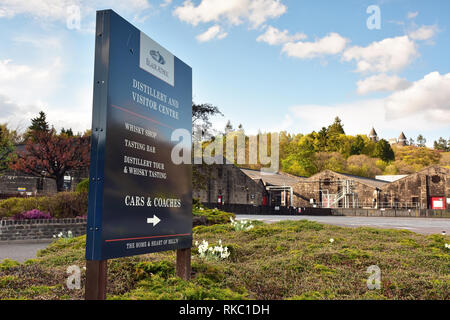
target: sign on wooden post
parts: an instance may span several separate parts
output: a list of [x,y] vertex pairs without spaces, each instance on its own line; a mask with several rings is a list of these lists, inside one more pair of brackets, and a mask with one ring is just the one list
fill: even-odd
[[[86,298],[105,298],[105,292],[100,286],[106,286],[106,260],[116,258],[177,249],[177,274],[188,280],[190,273],[190,249],[192,245],[192,179],[191,166],[187,163],[176,164],[172,160],[172,149],[180,144],[179,135],[173,132],[178,129],[189,133],[189,140],[192,132],[192,69],[171,53],[111,10],[97,11],[91,153],[88,218],[86,248],[87,272]],[[184,150],[190,154],[191,143],[184,141]]]

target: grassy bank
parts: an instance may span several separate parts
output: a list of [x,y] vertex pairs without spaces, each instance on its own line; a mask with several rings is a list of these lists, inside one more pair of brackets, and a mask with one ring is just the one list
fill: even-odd
[[[192,269],[194,278],[189,283],[175,277],[175,252],[158,253],[143,256],[109,260],[109,278],[108,299],[450,299],[450,251],[444,244],[450,242],[450,237],[439,235],[425,236],[402,230],[386,230],[370,228],[346,228],[305,221],[286,221],[272,224],[255,223],[254,227],[247,231],[237,231],[229,224],[194,227],[194,242],[206,240],[215,245],[220,240],[229,248],[230,256],[224,260],[205,260],[199,257],[197,248],[193,248]],[[67,290],[66,283],[68,266],[77,265],[81,267],[83,289],[85,270],[84,251],[85,237],[70,239],[60,239],[38,253],[39,257],[20,266],[8,260],[0,265],[0,299],[79,299],[83,297],[83,290]],[[381,270],[381,290],[371,290],[367,289],[367,267],[377,265]]]

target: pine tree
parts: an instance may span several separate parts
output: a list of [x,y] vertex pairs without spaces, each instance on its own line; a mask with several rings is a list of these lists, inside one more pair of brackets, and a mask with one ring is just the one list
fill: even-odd
[[341,119],[339,117],[335,117],[334,123],[329,126],[327,132],[329,136],[332,136],[341,134],[345,134],[345,133]]
[[385,139],[381,139],[381,140],[377,142],[375,148],[374,152],[374,156],[379,158],[386,162],[391,161],[395,159],[395,155],[390,145]]

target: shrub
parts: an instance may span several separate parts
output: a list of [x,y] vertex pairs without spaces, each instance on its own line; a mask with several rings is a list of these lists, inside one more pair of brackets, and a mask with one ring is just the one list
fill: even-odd
[[6,259],[2,259],[4,260],[0,262],[0,270],[6,270],[14,268],[20,266],[20,263],[14,260],[7,258]]
[[232,213],[222,211],[216,208],[212,209],[209,209],[202,206],[198,207],[193,207],[193,215],[196,216],[204,216],[208,220],[208,224],[210,225],[215,224],[225,224],[229,222],[230,218],[234,218],[236,216]]
[[17,214],[13,217],[13,220],[23,220],[42,219],[52,219],[51,215],[48,213],[46,213],[36,209],[34,209],[32,210]]
[[77,184],[75,191],[79,193],[85,192],[87,193],[89,189],[89,178],[86,178],[82,180]]
[[79,216],[83,216],[87,215],[88,199],[87,193],[69,192],[61,192],[52,196],[21,198],[11,198],[0,201],[0,213],[1,217],[12,217],[18,214],[35,209],[44,212],[48,212],[55,218],[73,218]]

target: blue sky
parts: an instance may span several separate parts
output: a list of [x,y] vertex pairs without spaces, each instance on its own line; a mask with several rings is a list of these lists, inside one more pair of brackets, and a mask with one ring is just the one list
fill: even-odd
[[[450,138],[450,1],[420,1],[400,0],[368,1],[228,0],[166,1],[162,0],[98,1],[66,0],[0,0],[0,107],[2,111],[0,122],[8,122],[12,128],[24,129],[40,109],[47,112],[49,121],[58,129],[70,127],[77,131],[90,129],[91,121],[94,45],[95,10],[112,8],[193,68],[193,98],[196,103],[213,103],[226,115],[213,120],[219,130],[229,120],[237,127],[240,123],[248,133],[285,130],[294,133],[308,133],[327,125],[337,116],[342,118],[347,134],[368,133],[373,125],[382,138],[398,137],[401,131],[415,139],[420,132],[426,137],[429,145],[440,137]],[[366,10],[371,5],[378,6],[380,14],[380,29],[368,29],[367,20],[376,12]],[[77,10],[80,14],[80,24],[76,24]]]

